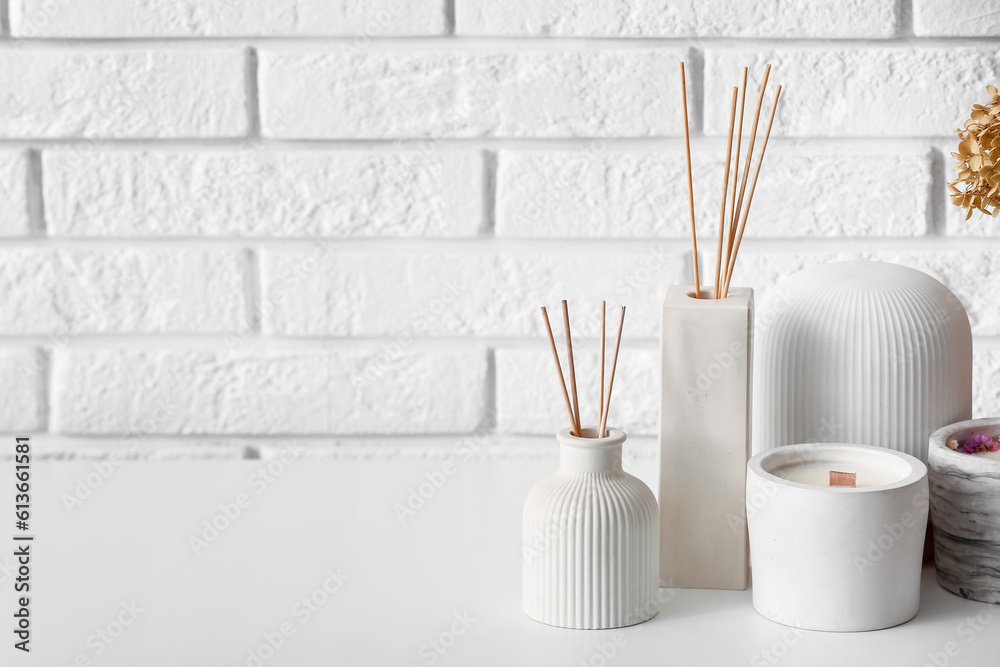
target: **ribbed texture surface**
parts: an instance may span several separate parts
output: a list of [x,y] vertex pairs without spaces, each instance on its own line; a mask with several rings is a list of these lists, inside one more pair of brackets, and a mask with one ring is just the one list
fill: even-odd
[[964,307],[945,286],[922,272],[896,265],[873,262],[844,262],[821,266],[791,276],[769,293],[760,306],[755,381],[754,451],[790,444],[814,442],[847,442],[889,447],[926,460],[928,434],[944,425],[972,417],[972,331]]
[[655,497],[642,482],[619,469],[606,472],[585,473],[561,471],[541,481],[528,496],[524,510],[524,610],[529,617],[544,623],[563,627],[587,629],[620,627],[642,622],[658,612],[658,510]]

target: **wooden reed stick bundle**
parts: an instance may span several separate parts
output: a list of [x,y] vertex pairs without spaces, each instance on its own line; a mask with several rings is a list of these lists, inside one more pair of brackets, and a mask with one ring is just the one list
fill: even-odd
[[[747,186],[763,101],[771,67],[768,63],[765,68],[753,118],[742,176],[739,169],[748,69],[743,67],[741,87],[733,87],[719,218],[716,258],[715,282],[711,299],[727,298],[738,254],[778,103],[781,87],[777,88],[749,191]],[[686,96],[686,85],[683,61],[680,68],[686,163],[687,168],[689,208],[695,288],[694,298],[701,298],[693,188],[693,182]],[[727,224],[726,207],[730,169],[733,173],[732,192],[729,198],[730,207]],[[739,92],[739,121],[736,120],[737,97]],[[733,155],[733,141],[734,129],[736,134],[735,159]],[[741,184],[737,196],[737,180]]]
[[758,178],[771,129],[780,94],[782,88],[779,84],[776,90],[765,133],[764,138],[752,181],[747,202],[746,208],[743,212],[739,230],[726,278],[723,296],[727,296],[739,248],[741,243],[755,188]]
[[600,355],[600,388],[598,429],[596,436],[584,436],[581,424],[575,378],[575,363],[572,350],[572,342],[567,301],[562,301],[569,368],[573,397],[571,402],[570,391],[567,387],[546,307],[542,305],[541,310],[545,327],[557,373],[564,402],[570,421],[572,434],[578,437],[607,437],[606,425],[624,322],[625,306],[622,307],[612,360],[611,369],[605,389],[605,356],[606,340],[605,336],[606,302],[601,302]]

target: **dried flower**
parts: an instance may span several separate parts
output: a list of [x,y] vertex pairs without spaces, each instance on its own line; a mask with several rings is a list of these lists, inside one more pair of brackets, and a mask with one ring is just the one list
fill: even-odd
[[959,442],[956,440],[952,439],[952,440],[947,441],[946,445],[949,449],[953,450],[957,450],[959,447]]
[[978,451],[986,451],[991,448],[994,444],[993,438],[987,435],[981,434],[974,434],[966,440],[963,446],[963,451],[968,454],[976,453]]
[[[954,169],[959,172],[957,179],[948,184],[952,203],[966,210],[966,221],[970,218],[974,210],[996,217],[1000,211],[1000,167],[996,164],[1000,159],[1000,91],[991,84],[987,89],[992,99],[986,105],[974,104],[970,119],[965,122],[965,130],[956,130],[960,140],[958,151],[950,154],[957,160]],[[959,189],[958,184],[962,184],[965,189]]]

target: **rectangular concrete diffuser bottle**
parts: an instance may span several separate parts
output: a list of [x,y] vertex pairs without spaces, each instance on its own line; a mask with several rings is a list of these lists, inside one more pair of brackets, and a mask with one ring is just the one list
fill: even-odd
[[663,305],[662,341],[662,396],[660,438],[661,586],[744,590],[748,585],[749,552],[745,505],[746,466],[750,456],[753,319],[753,289],[733,287],[726,299],[694,298],[694,287],[670,286]]
[[[753,176],[746,189],[770,65],[765,68],[754,113],[741,180],[739,164],[748,68],[743,69],[740,87],[732,87],[729,126],[716,247],[715,286],[701,289],[684,68],[680,66],[694,286],[670,286],[664,300],[661,343],[660,514],[660,577],[662,586],[745,590],[749,582],[749,545],[745,505],[746,472],[751,450],[751,394],[754,309],[753,289],[730,286],[782,86],[776,89]],[[731,165],[732,176],[728,221],[726,208]]]

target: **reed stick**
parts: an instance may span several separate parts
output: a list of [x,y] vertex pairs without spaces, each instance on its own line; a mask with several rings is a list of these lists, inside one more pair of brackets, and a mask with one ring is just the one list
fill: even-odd
[[579,436],[578,429],[568,393],[557,350],[547,312],[546,307],[542,305],[541,310],[552,353],[557,370],[559,380],[566,407],[571,424],[571,428],[575,431],[573,434]]
[[607,389],[604,399],[604,406],[602,411],[602,415],[598,430],[598,437],[607,437],[606,426],[608,416],[617,361],[622,334],[625,315],[625,306],[622,306],[616,339]]
[[766,67],[764,75],[756,104],[754,118],[752,123],[751,134],[748,141],[748,147],[746,157],[746,161],[742,177],[740,190],[732,220],[733,228],[735,232],[736,221],[740,218],[744,196],[751,164],[753,151],[759,119],[764,97],[765,90],[771,66],[769,63]]
[[736,225],[735,208],[737,196],[737,186],[739,178],[739,168],[742,137],[742,129],[744,122],[745,101],[748,75],[748,68],[744,67],[742,73],[740,100],[739,104],[740,108],[737,126],[737,135],[735,151],[732,187],[730,199],[730,206],[725,255],[725,266],[728,268],[736,233]]
[[731,105],[725,167],[719,218],[716,262],[715,279],[713,290],[713,298],[717,299],[721,298],[721,265],[723,258],[723,239],[725,232],[725,223],[726,203],[734,128],[738,89],[733,86]]
[[695,298],[701,298],[700,283],[700,275],[697,246],[697,239],[694,202],[690,143],[688,115],[686,96],[686,87],[684,63],[680,61],[680,75],[683,112],[683,122],[687,171],[689,203],[690,226],[692,249],[692,257],[694,278]]
[[756,184],[760,171],[769,136],[772,126],[782,87],[779,85],[776,90],[768,120],[764,137],[760,152],[749,191],[745,210],[743,212],[739,230],[735,245],[731,262],[727,270],[727,275],[725,287],[725,292],[727,296],[729,287],[735,265],[736,260],[746,224],[747,217],[749,213]]
[[567,300],[561,301],[563,315],[571,386],[573,405],[574,423],[577,436],[582,437],[580,414],[578,399],[577,385],[575,371],[575,365],[572,342]]
[[604,393],[605,369],[606,335],[606,301],[602,299],[601,306],[600,343],[600,348],[599,363],[600,361],[599,400],[598,406],[599,412],[598,425],[603,417]]

